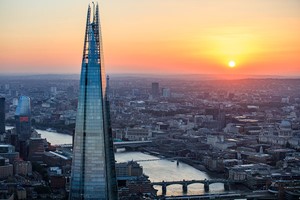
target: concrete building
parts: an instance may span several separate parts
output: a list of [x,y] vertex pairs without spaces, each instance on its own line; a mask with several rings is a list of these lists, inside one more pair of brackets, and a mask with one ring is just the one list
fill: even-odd
[[149,129],[139,128],[127,128],[125,131],[125,138],[131,141],[141,141],[148,140],[151,136],[151,131],[147,130]]
[[152,91],[152,96],[154,97],[158,97],[159,95],[159,83],[157,82],[153,82],[152,85],[152,89],[151,87]]
[[17,196],[16,194],[18,200],[27,199],[27,193],[25,188],[21,187],[17,187],[16,192]]
[[63,155],[60,153],[58,152],[48,151],[43,153],[43,163],[46,164],[51,167],[57,166],[62,167],[62,166],[71,165],[71,158],[67,156]]
[[13,165],[9,163],[8,159],[5,158],[0,156],[0,180],[5,179],[11,176],[13,176]]
[[15,151],[15,147],[13,145],[5,144],[0,144],[0,156],[1,156],[8,159],[11,164],[15,161],[19,159],[19,152],[17,152]]
[[271,180],[271,166],[264,164],[260,163],[258,164],[253,164],[237,165],[230,168],[229,167],[228,174],[228,178],[229,180],[242,181],[247,186],[252,189],[261,189],[265,186],[267,182]]
[[126,163],[117,163],[116,166],[116,173],[117,177],[126,177],[133,176],[137,177],[143,175],[143,169],[137,162],[133,161],[130,161]]
[[14,174],[17,175],[23,175],[25,176],[32,175],[32,165],[30,161],[17,161],[13,163],[14,167]]
[[28,146],[28,160],[34,162],[42,162],[43,158],[43,154],[45,151],[45,139],[39,138],[30,138]]
[[123,163],[117,163],[116,166],[116,171],[118,183],[120,198],[125,198],[130,199],[131,195],[144,194],[146,194],[150,196],[155,196],[157,191],[153,187],[147,176],[146,177],[143,173],[143,169],[138,163],[134,161],[129,161],[131,162]]
[[264,126],[259,135],[259,141],[263,143],[275,144],[276,145],[286,146],[289,141],[291,141],[292,145],[296,147],[294,148],[300,148],[300,146],[298,146],[299,142],[298,137],[294,137],[293,131],[291,127],[291,123],[287,121],[282,121],[278,126],[274,125],[270,125],[266,127],[265,128]]
[[166,98],[172,97],[171,96],[171,92],[169,88],[162,88],[162,96]]

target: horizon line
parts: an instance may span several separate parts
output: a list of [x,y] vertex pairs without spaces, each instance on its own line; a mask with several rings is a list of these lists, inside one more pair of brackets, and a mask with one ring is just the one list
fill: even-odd
[[[300,79],[300,74],[290,75],[277,75],[263,74],[259,75],[249,74],[207,74],[185,73],[176,73],[178,74],[172,73],[166,74],[146,73],[107,73],[105,74],[114,77],[151,77],[153,78],[158,77],[156,78],[164,77],[175,78],[179,76],[201,76],[206,77],[212,79],[248,79],[261,78],[268,79],[266,78],[273,79]],[[0,77],[4,77],[7,76],[7,78],[12,77],[20,77],[41,76],[78,76],[79,79],[80,74],[74,73],[2,73],[4,74],[0,74]]]

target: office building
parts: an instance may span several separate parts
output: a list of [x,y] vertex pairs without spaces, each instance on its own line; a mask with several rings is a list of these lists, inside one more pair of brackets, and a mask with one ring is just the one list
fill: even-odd
[[14,165],[14,174],[16,175],[20,175],[27,176],[32,175],[32,165],[30,161],[24,161],[21,160],[14,162],[13,167]]
[[152,85],[152,96],[154,97],[158,97],[159,95],[159,83],[155,82],[153,82]]
[[31,111],[30,98],[26,96],[21,96],[19,99],[18,105],[15,113],[16,129],[16,133],[18,134],[19,138],[19,140],[23,140],[25,141],[29,139],[31,135]]
[[102,56],[103,49],[101,39],[98,5],[94,5],[92,13],[90,6],[88,8],[83,55],[82,62],[82,66],[80,82],[80,89],[78,103],[74,141],[70,193],[70,200],[82,199],[89,200],[114,200],[118,199],[117,190],[117,185],[115,169],[115,164],[112,135],[109,116],[109,106],[106,93],[106,78],[104,70],[103,55]]
[[42,162],[43,160],[43,155],[45,151],[45,143],[46,143],[45,139],[41,138],[31,138],[29,139],[28,150],[28,160],[34,162]]
[[162,96],[168,98],[171,96],[171,92],[169,88],[162,88]]
[[0,134],[6,133],[5,132],[5,99],[4,97],[0,97]]

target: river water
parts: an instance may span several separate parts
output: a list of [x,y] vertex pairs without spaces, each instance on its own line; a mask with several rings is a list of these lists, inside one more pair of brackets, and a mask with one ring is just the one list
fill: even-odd
[[[163,160],[140,162],[140,164],[143,168],[144,173],[148,176],[151,181],[166,181],[189,180],[197,180],[210,179],[209,175],[204,172],[198,170],[186,164],[181,163],[177,166],[176,162],[171,161],[162,159]],[[38,133],[40,133],[42,138],[46,138],[49,143],[53,144],[72,144],[72,136],[64,134],[51,132],[42,130],[37,130]],[[139,152],[133,152],[119,151],[115,154],[115,158],[117,162],[125,162],[133,160],[142,160],[157,159],[157,157]],[[202,184],[197,184],[188,185],[188,190],[187,194],[204,194],[204,189]],[[182,185],[171,185],[167,187],[167,195],[182,195]],[[217,192],[224,192],[224,185],[220,183],[210,184],[210,192],[216,193]],[[156,189],[158,189],[158,194],[161,194],[161,187],[155,186]],[[8,129],[13,128],[8,126],[6,128]]]
[[[142,164],[144,173],[149,176],[150,181],[166,181],[189,180],[197,180],[210,179],[210,177],[204,172],[198,170],[186,164],[181,163],[177,166],[176,162],[171,161],[162,159],[163,160],[140,162],[141,166]],[[131,160],[139,160],[156,159],[157,157],[146,154],[139,152],[127,152],[119,152],[115,153],[117,162],[125,162]],[[204,189],[202,184],[192,184],[188,186],[188,190],[187,194],[204,194]],[[171,185],[167,187],[167,195],[182,195],[182,185]],[[224,185],[220,183],[210,184],[210,192],[224,192]],[[157,194],[161,194],[161,187],[157,186],[154,187],[159,190]]]

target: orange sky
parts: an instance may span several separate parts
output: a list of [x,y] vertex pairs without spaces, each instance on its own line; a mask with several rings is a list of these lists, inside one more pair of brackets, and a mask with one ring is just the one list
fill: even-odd
[[[166,74],[170,73],[223,74],[279,75],[300,75],[300,0],[218,0],[214,1],[202,0],[117,0],[110,1],[103,0],[100,4],[101,18],[106,69],[107,73],[153,73]],[[86,13],[89,1],[83,0],[45,0],[41,1],[31,0],[22,1],[0,0],[0,21],[1,25],[0,38],[0,73],[80,73],[81,59]],[[229,68],[227,64],[231,59],[236,62],[236,68]]]

